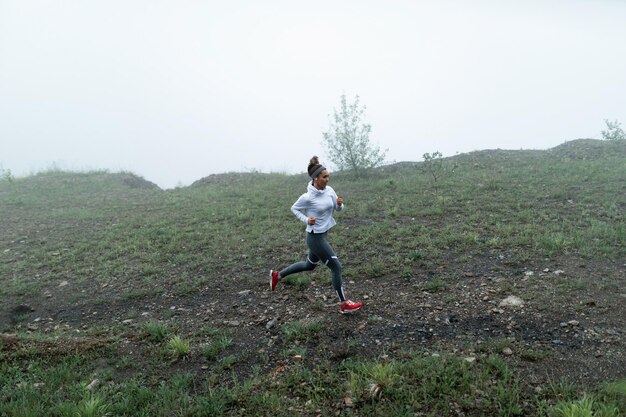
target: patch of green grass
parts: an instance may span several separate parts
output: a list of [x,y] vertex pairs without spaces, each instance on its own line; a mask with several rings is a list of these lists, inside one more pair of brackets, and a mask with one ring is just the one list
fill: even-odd
[[158,343],[163,341],[168,333],[168,329],[166,325],[162,323],[154,321],[146,322],[143,327],[146,333],[148,338],[153,342]]
[[311,281],[309,277],[308,277],[303,274],[296,274],[285,277],[282,282],[283,284],[299,287],[305,287],[309,285]]
[[435,293],[446,289],[446,283],[440,278],[434,278],[424,283],[423,288],[424,291]]
[[170,351],[175,358],[181,358],[187,356],[191,350],[190,346],[190,342],[181,338],[177,335],[169,339],[168,346]]
[[84,399],[78,404],[76,412],[76,417],[101,417],[106,416],[108,406],[103,399],[97,396],[93,395],[87,395],[85,399]]
[[217,335],[211,342],[207,344],[202,347],[202,353],[204,357],[210,361],[215,361],[222,351],[232,344],[233,340],[232,338],[226,335]]
[[285,339],[285,342],[289,343],[296,340],[300,341],[304,341],[308,340],[313,337],[321,331],[324,325],[319,321],[295,321],[284,324],[282,328]]
[[618,417],[622,415],[617,405],[613,404],[607,404],[602,402],[598,402],[593,396],[584,395],[582,398],[571,401],[563,401],[554,406],[549,414],[555,417]]

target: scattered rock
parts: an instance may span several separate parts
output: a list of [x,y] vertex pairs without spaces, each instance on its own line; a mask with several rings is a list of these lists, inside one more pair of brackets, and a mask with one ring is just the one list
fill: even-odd
[[293,360],[297,362],[301,362],[303,359],[301,355],[294,355],[293,358]]
[[468,363],[473,364],[477,361],[476,357],[467,357],[463,359]]
[[124,324],[128,325],[132,323],[133,321],[133,319],[127,319],[123,321],[122,320],[122,324]]
[[64,287],[69,285],[69,282],[67,280],[63,280],[65,281],[60,282],[58,286],[60,288]]
[[243,297],[244,296],[248,296],[251,292],[251,290],[245,290],[241,291],[237,294]]
[[382,395],[382,391],[381,387],[377,384],[373,383],[370,383],[369,388],[369,394],[371,398],[376,398],[381,396]]
[[353,407],[353,400],[349,397],[345,397],[343,402],[345,407]]
[[500,302],[499,306],[502,307],[521,307],[524,305],[524,301],[520,298],[516,296],[509,296]]
[[558,276],[563,274],[566,272],[562,270],[557,270],[553,272],[554,274]]
[[513,352],[511,348],[507,347],[506,347],[502,350],[502,354],[509,356],[513,355]]
[[86,388],[87,390],[92,391],[92,392],[96,390],[100,384],[100,382],[98,379],[94,379]]
[[277,319],[273,319],[269,321],[268,321],[265,326],[267,330],[269,330],[273,328],[277,323]]

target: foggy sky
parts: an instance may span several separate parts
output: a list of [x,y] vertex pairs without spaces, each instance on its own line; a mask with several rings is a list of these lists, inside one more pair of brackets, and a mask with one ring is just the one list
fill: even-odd
[[620,0],[486,1],[302,1],[14,0],[0,0],[0,166],[19,177],[50,168],[130,170],[165,188],[188,184],[209,174],[229,171],[304,172],[311,154],[329,160],[320,142],[343,92],[351,99],[358,94],[366,107],[365,120],[372,125],[371,142],[389,150],[387,160],[420,160],[423,153],[440,150],[445,156],[481,149],[545,149],[576,138],[599,138],[605,119],[626,121],[626,2]]

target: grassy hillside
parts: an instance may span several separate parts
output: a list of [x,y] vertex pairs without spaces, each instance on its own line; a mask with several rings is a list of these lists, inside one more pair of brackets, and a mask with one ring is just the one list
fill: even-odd
[[[566,415],[567,407],[586,407],[612,415],[624,410],[624,356],[626,229],[626,144],[580,139],[547,151],[481,151],[446,159],[436,184],[422,164],[404,163],[375,170],[362,179],[332,172],[331,185],[345,199],[347,210],[336,215],[338,223],[330,237],[343,265],[347,289],[352,298],[365,301],[365,307],[354,318],[337,315],[328,270],[293,276],[272,295],[267,290],[266,271],[280,268],[304,256],[303,227],[288,209],[306,187],[306,177],[275,174],[227,174],[208,177],[188,187],[165,191],[131,174],[49,172],[0,184],[0,415],[370,415]],[[500,301],[511,294],[524,298],[525,307],[501,307]]]

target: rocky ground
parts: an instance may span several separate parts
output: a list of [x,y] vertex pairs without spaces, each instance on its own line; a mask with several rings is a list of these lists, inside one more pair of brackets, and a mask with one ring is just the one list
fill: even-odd
[[[224,330],[232,337],[232,343],[221,355],[234,355],[236,359],[226,372],[247,376],[255,365],[269,371],[279,369],[293,361],[318,362],[326,361],[337,362],[349,357],[373,358],[397,355],[406,350],[418,350],[428,354],[453,354],[471,361],[479,361],[491,354],[501,355],[519,373],[529,389],[541,390],[547,384],[564,379],[587,386],[626,377],[626,354],[624,336],[626,317],[626,264],[569,258],[533,262],[523,267],[506,265],[506,258],[496,255],[464,262],[451,262],[409,277],[386,276],[346,282],[351,298],[364,301],[364,307],[353,315],[340,315],[327,276],[329,271],[320,269],[312,273],[313,280],[307,285],[280,284],[275,292],[269,292],[265,271],[259,271],[258,278],[245,285],[236,277],[223,280],[196,293],[181,297],[166,293],[157,298],[93,303],[85,292],[79,302],[72,302],[67,281],[46,290],[38,302],[13,306],[3,304],[3,337],[6,344],[13,331],[52,333],[65,329],[77,337],[110,334],[122,331],[121,352],[141,363],[146,358],[143,324],[148,321],[161,321],[198,345],[203,341],[197,330],[203,326]],[[200,373],[216,369],[216,365],[196,351],[183,362],[172,362],[160,369],[161,373],[176,372],[182,368]],[[320,331],[305,340],[288,340],[283,329],[290,322],[321,323]],[[106,288],[84,289],[99,299],[107,292]]]

